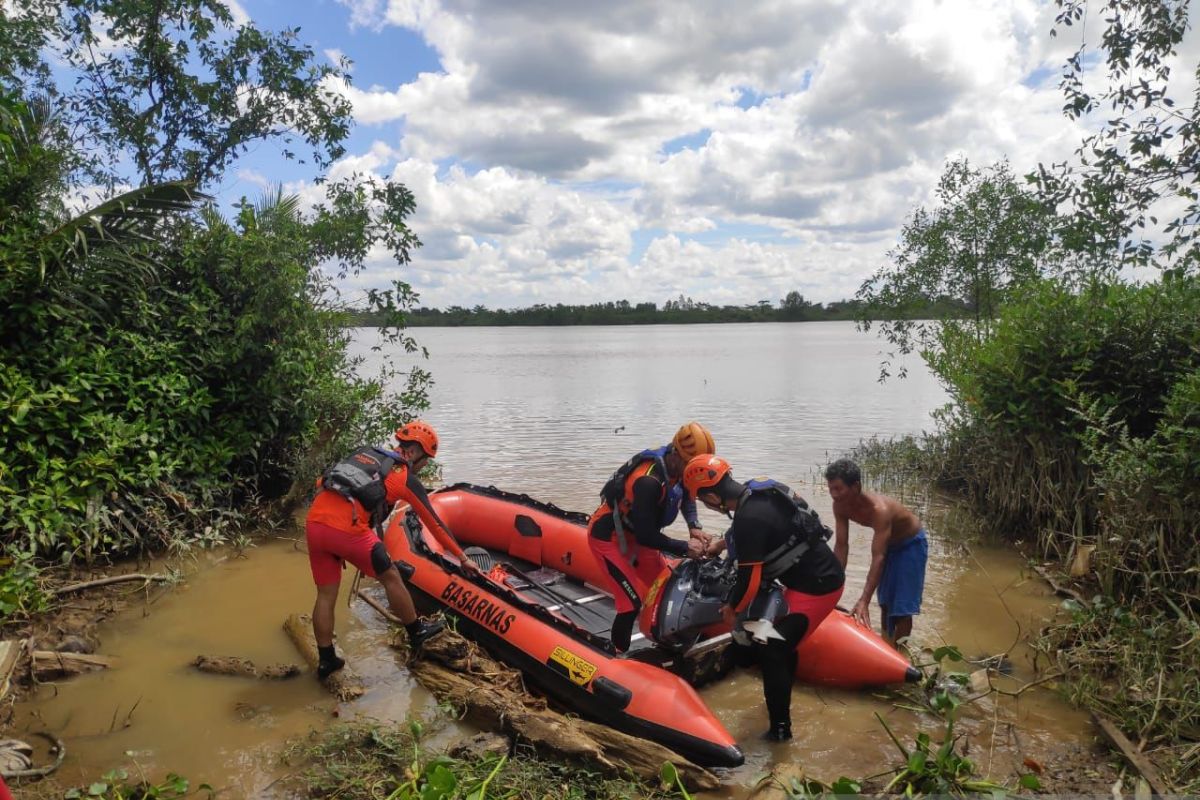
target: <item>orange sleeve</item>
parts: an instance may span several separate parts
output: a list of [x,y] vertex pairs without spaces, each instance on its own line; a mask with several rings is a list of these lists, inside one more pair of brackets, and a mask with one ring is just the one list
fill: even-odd
[[[388,494],[388,502],[393,505],[398,499],[407,502],[414,510],[423,524],[434,536],[445,549],[462,561],[466,559],[464,552],[432,507],[425,489],[407,467],[398,464],[388,475],[385,484]],[[392,491],[396,492],[396,500],[392,499]]]

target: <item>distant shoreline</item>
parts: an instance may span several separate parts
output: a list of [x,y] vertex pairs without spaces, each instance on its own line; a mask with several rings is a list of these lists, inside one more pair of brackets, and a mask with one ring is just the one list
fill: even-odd
[[[654,303],[631,304],[624,301],[585,306],[543,305],[511,310],[477,307],[470,309],[454,306],[444,310],[421,308],[405,312],[403,318],[405,327],[499,327],[510,326],[543,327],[798,322],[856,321],[868,315],[873,319],[882,319],[874,308],[869,315],[864,304],[855,300],[821,304],[801,300],[774,306],[765,301],[753,306],[715,306],[689,301],[668,301],[666,308],[659,309]],[[962,315],[965,309],[949,302],[933,302],[919,308],[907,309],[906,319],[939,319]],[[384,315],[361,311],[347,311],[347,327],[383,327],[389,323]]]

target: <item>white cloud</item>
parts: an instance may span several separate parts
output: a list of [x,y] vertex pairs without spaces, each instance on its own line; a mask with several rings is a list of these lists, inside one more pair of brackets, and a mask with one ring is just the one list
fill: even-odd
[[402,125],[385,154],[371,150],[412,188],[419,204],[412,225],[427,246],[416,254],[411,278],[430,304],[516,304],[541,301],[662,300],[681,292],[716,302],[751,302],[795,289],[820,301],[848,297],[883,260],[909,212],[928,201],[947,159],[963,154],[980,167],[1007,157],[1017,174],[1069,156],[1085,129],[1064,119],[1057,84],[1061,60],[1075,45],[1048,36],[1055,8],[1037,0],[902,0],[869,6],[847,0],[782,0],[737,6],[718,0],[588,3],[572,0],[343,0],[353,25],[375,29],[384,42],[392,25],[418,32],[437,53],[442,69],[394,86],[338,87],[353,102],[356,118],[383,139],[392,126]]

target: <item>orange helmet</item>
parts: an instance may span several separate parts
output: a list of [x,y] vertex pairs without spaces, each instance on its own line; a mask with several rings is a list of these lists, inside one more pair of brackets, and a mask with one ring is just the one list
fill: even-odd
[[693,420],[684,424],[673,437],[672,444],[677,453],[683,458],[685,462],[697,456],[715,453],[715,442],[710,432],[701,424]]
[[425,454],[431,458],[436,457],[439,442],[437,434],[432,426],[420,420],[412,420],[396,430],[395,437],[400,443],[414,442],[420,445]]
[[703,454],[690,459],[684,469],[682,477],[683,484],[690,497],[694,497],[700,490],[715,487],[727,475],[731,473],[731,467],[727,461],[717,456],[708,454]]

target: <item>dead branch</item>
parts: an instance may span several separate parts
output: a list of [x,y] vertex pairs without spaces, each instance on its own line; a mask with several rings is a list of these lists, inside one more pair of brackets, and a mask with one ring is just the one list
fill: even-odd
[[47,651],[39,651],[32,652],[31,668],[34,678],[38,681],[63,677],[69,677],[113,666],[114,660],[110,657],[69,652]]
[[147,584],[151,582],[166,582],[173,579],[168,575],[133,573],[129,574],[114,576],[72,584],[55,589],[51,593],[56,596],[119,583],[133,581],[142,581]]

